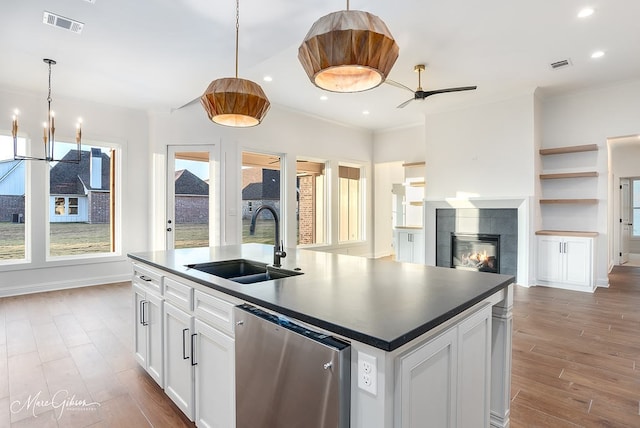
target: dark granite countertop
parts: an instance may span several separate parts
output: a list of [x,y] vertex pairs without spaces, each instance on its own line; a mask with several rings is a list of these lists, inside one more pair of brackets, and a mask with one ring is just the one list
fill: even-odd
[[245,244],[232,246],[184,249],[129,254],[130,258],[150,265],[227,294],[343,336],[387,351],[391,351],[418,337],[514,282],[513,276],[474,272],[350,256],[307,250],[287,249],[288,256],[283,260],[283,269],[301,268],[303,275],[251,284],[240,284],[185,267],[189,264],[242,258],[269,263],[273,261],[273,246],[257,244]]

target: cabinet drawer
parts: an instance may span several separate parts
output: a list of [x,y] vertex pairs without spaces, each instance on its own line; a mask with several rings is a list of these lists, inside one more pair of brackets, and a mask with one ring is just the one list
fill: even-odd
[[164,296],[166,300],[171,302],[176,306],[186,311],[191,312],[193,308],[193,289],[189,286],[165,277],[164,280]]
[[233,310],[234,304],[205,293],[196,290],[194,294],[194,313],[196,318],[206,322],[212,326],[217,328],[233,337],[234,335],[234,323]]
[[147,267],[137,264],[133,264],[133,281],[148,289],[149,289],[160,295],[164,294],[163,293],[163,276],[158,272]]

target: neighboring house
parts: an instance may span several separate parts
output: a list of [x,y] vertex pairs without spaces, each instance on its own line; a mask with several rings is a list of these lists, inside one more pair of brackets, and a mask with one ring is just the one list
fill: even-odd
[[63,158],[61,162],[57,162],[50,170],[50,222],[69,222],[108,223],[110,216],[110,157],[98,148],[91,148],[91,151],[81,151],[81,159],[79,163],[66,163],[65,160],[72,160],[77,158],[77,150],[70,150]]
[[0,162],[0,222],[24,222],[25,204],[25,189],[24,185],[25,181],[25,160],[4,160]]
[[[262,205],[271,205],[279,214],[280,206],[280,170],[262,169],[262,181],[250,183],[245,186],[242,191],[242,218],[245,220],[251,218],[255,209]],[[260,216],[270,216],[269,211],[263,211]]]
[[174,180],[175,190],[175,220],[177,224],[184,224],[188,223],[195,224],[206,224],[209,220],[209,184],[195,175],[188,170],[180,170],[175,172]]

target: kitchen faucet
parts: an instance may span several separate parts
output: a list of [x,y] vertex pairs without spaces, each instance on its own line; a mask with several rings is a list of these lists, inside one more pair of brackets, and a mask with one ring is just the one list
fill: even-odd
[[284,250],[283,243],[280,239],[279,220],[278,215],[274,208],[270,206],[266,205],[260,205],[255,211],[252,217],[249,231],[250,235],[255,235],[256,220],[258,215],[261,211],[265,209],[271,212],[273,216],[275,224],[275,235],[274,256],[273,267],[281,267],[281,259],[287,256]]

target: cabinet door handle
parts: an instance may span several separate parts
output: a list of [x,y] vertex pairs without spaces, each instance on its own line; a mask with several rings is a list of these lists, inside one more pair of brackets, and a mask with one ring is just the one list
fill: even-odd
[[197,365],[197,362],[195,360],[195,354],[196,356],[195,349],[195,342],[194,340],[197,334],[196,335],[195,333],[191,335],[191,365],[193,366]]
[[144,275],[142,275],[141,274],[140,279],[147,282],[151,282],[152,280],[153,279]]
[[145,300],[141,300],[139,303],[139,324],[144,325],[144,304]]
[[189,356],[186,355],[186,345],[185,332],[189,333],[189,329],[188,328],[184,328],[182,332],[182,343],[183,359],[189,359]]
[[559,242],[559,252],[562,253],[563,253],[563,243],[561,242]]
[[566,241],[563,245],[564,249],[563,251],[566,255],[567,251],[567,244]]
[[142,303],[141,307],[142,323],[143,326],[148,326],[148,321],[147,317],[148,309],[144,309],[149,307],[148,306],[149,301],[145,300],[144,300],[140,303]]

